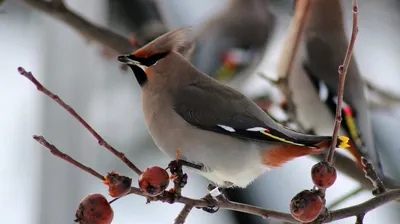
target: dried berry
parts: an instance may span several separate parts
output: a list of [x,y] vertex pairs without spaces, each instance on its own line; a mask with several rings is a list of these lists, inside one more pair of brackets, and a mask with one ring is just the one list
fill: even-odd
[[132,179],[128,177],[119,175],[117,172],[113,171],[112,172],[107,174],[107,176],[105,176],[105,180],[103,183],[109,186],[109,195],[113,197],[120,197],[128,193],[130,190]]
[[313,182],[317,187],[325,189],[328,188],[333,185],[337,177],[337,173],[335,168],[325,161],[321,161],[313,166],[311,170],[311,173]]
[[140,176],[138,182],[139,186],[144,193],[149,196],[156,196],[160,194],[168,187],[169,183],[169,176],[166,170],[162,168],[157,166],[147,168]]
[[103,195],[99,194],[91,194],[83,198],[79,205],[79,207],[76,212],[76,218],[75,222],[81,224],[110,224],[113,219],[113,211],[110,205],[107,200]]
[[324,205],[323,201],[319,195],[316,192],[308,190],[304,190],[296,195],[291,201],[290,208],[291,213],[293,217],[297,220],[301,222],[310,222],[315,220],[318,216],[322,210]]

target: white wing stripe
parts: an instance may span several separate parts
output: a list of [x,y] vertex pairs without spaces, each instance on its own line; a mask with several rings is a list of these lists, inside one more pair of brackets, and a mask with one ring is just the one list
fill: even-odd
[[218,126],[229,132],[235,132],[235,129],[231,127],[225,125],[221,125],[220,124],[216,125]]

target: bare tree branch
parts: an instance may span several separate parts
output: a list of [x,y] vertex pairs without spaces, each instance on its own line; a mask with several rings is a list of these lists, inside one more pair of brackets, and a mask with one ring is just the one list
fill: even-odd
[[395,103],[399,104],[400,102],[400,96],[399,96],[394,93],[392,93],[388,90],[379,88],[374,85],[371,81],[364,79],[364,81],[368,90],[374,93],[380,97],[382,99],[390,103]]
[[182,208],[181,212],[180,212],[175,220],[174,224],[184,224],[186,220],[186,219],[190,212],[193,208],[193,206],[191,205],[186,205]]
[[329,216],[324,221],[324,223],[326,223],[346,218],[355,216],[366,213],[383,205],[389,202],[396,200],[400,198],[400,189],[395,189],[397,190],[392,190],[375,197],[369,200],[354,206],[336,210],[329,212]]
[[345,80],[347,72],[349,66],[353,51],[354,46],[358,31],[358,9],[357,0],[352,0],[353,15],[353,19],[352,32],[349,45],[345,56],[343,64],[339,66],[339,78],[337,102],[335,120],[334,128],[332,136],[332,140],[327,156],[326,160],[330,163],[332,163],[333,158],[336,146],[337,140],[338,135],[342,119],[342,108]]
[[277,73],[278,79],[286,79],[289,74],[291,70],[294,59],[298,49],[300,40],[305,26],[305,21],[307,16],[310,9],[310,4],[309,0],[297,0],[296,3],[296,9],[287,34],[283,47],[281,51],[280,57],[276,71]]
[[27,72],[24,68],[20,67],[18,69],[19,73],[31,81],[35,85],[38,90],[53,100],[61,106],[85,127],[97,140],[99,144],[116,156],[122,161],[137,174],[139,175],[143,172],[138,168],[128,159],[126,157],[123,153],[117,150],[107,143],[89,124],[72,108],[63,101],[56,95],[47,89],[33,76],[31,72]]
[[53,1],[39,0],[19,0],[34,8],[51,16],[64,22],[81,34],[87,39],[96,41],[109,48],[110,48],[119,53],[124,53],[132,51],[134,47],[132,46],[127,38],[112,31],[108,29],[92,23],[70,9],[64,4],[62,0]]
[[[323,223],[327,223],[353,216],[357,216],[360,214],[364,214],[386,203],[400,198],[400,189],[391,190],[365,202],[358,205],[329,212],[327,217],[323,221]],[[217,206],[223,209],[232,210],[257,215],[266,218],[271,218],[293,223],[297,223],[290,214],[265,209],[258,207],[225,200],[217,201]],[[51,151],[55,155],[91,174],[100,180],[104,180],[103,176],[92,169],[78,162],[67,155],[61,152],[53,145],[49,143],[41,136],[37,136],[35,139]],[[186,205],[180,214],[183,216],[188,214],[193,207],[198,207],[198,208],[214,206],[215,205],[205,200],[193,199],[182,196],[176,200],[177,203],[181,203]],[[156,199],[163,202],[169,202],[168,198],[173,197],[172,192],[165,191],[163,195]],[[145,197],[143,193],[139,188],[131,187],[130,194],[134,194]],[[176,219],[182,220],[180,216]]]
[[291,92],[288,83],[288,77],[292,69],[293,62],[295,57],[297,53],[298,48],[305,26],[305,21],[309,12],[310,8],[310,4],[309,0],[297,0],[296,3],[296,8],[293,19],[291,21],[286,38],[283,45],[278,63],[276,70],[277,75],[277,79],[276,83],[284,94],[286,99],[290,116],[294,119],[295,111],[295,107],[293,102],[291,102]]
[[103,181],[104,180],[104,176],[99,173],[91,168],[86,166],[72,158],[68,155],[58,150],[55,146],[51,144],[42,136],[40,136],[34,135],[33,138],[39,143],[45,147],[55,156],[60,158],[85,171]]
[[362,191],[364,189],[361,187],[357,187],[357,188],[351,191],[338,199],[330,204],[328,208],[328,209],[332,209],[336,207],[338,205],[342,203],[352,197],[356,195]]
[[363,221],[365,214],[361,214],[357,216],[356,219],[356,223],[354,224],[363,224]]

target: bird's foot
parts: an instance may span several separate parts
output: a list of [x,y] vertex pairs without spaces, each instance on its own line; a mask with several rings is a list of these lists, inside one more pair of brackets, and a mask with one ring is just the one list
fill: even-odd
[[208,207],[204,207],[201,209],[209,213],[214,213],[218,211],[219,209],[219,205],[218,207],[219,202],[225,202],[229,200],[225,197],[225,196],[220,190],[220,188],[215,185],[211,184],[210,183],[207,187],[207,188],[210,193],[206,195],[206,196],[202,198],[203,200],[207,201],[210,206]]
[[186,186],[188,178],[188,174],[184,173],[183,174],[182,165],[180,162],[180,160],[174,160],[169,163],[168,167],[170,170],[171,175],[171,179],[173,179],[174,184],[174,188],[170,190],[172,190],[176,196],[180,196],[181,194],[182,189]]
[[188,177],[187,173],[183,173],[182,167],[185,166],[200,170],[203,169],[203,165],[194,164],[178,158],[175,160],[171,161],[168,165],[174,184],[174,189],[175,193],[180,195],[181,193],[182,188],[184,188],[187,183]]
[[218,201],[216,199],[211,196],[211,194],[207,194],[206,196],[201,199],[204,200],[209,204],[209,207],[205,207],[201,208],[203,211],[213,214],[211,213],[215,213],[219,210]]
[[205,167],[204,166],[203,164],[198,164],[192,163],[181,159],[177,159],[172,161],[171,161],[168,166],[171,169],[171,173],[175,172],[179,172],[179,169],[182,169],[183,166],[189,167],[194,169],[201,170]]

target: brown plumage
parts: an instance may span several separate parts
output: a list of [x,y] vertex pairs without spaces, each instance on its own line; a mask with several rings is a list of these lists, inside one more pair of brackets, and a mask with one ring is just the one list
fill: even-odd
[[182,29],[177,29],[171,32],[169,32],[157,38],[146,45],[135,51],[132,54],[138,57],[143,58],[147,58],[152,55],[159,54],[157,53],[171,52],[173,51],[178,52],[182,50],[184,48],[190,43],[187,36],[187,32],[189,31],[189,28],[180,28]]
[[312,147],[308,147],[284,144],[276,147],[273,147],[269,148],[263,152],[261,162],[266,165],[270,167],[279,167],[285,163],[293,159],[303,156],[313,154],[321,154],[324,152],[321,149]]

